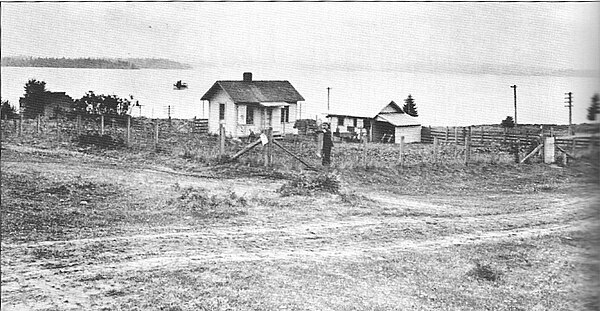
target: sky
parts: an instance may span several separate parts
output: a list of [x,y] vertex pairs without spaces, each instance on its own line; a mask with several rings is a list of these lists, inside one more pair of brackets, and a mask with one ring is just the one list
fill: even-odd
[[[193,65],[199,76],[190,73],[190,85],[196,100],[217,80],[240,79],[242,71],[252,71],[258,80],[290,80],[306,100],[306,114],[322,113],[329,108],[328,86],[332,88],[331,110],[357,111],[385,104],[392,100],[400,103],[409,93],[414,96],[427,124],[471,124],[495,122],[511,114],[513,95],[509,85],[519,84],[519,105],[523,122],[567,123],[563,94],[571,90],[576,94],[575,121],[584,122],[589,98],[598,91],[600,79],[600,2],[435,3],[417,2],[254,2],[248,3],[216,2],[16,3],[1,4],[1,56],[137,58],[165,58]],[[14,83],[15,94],[12,102],[17,102],[22,86]],[[167,105],[168,99],[153,99],[157,107]]]
[[218,66],[231,63],[258,66],[295,66],[303,68],[327,68],[349,70],[366,70],[415,69],[432,71],[475,70],[562,70],[567,69],[594,70],[600,68],[600,3],[316,3],[192,3],[188,2],[150,3],[1,3],[1,47],[3,56],[82,57],[152,57],[167,58],[196,65]]

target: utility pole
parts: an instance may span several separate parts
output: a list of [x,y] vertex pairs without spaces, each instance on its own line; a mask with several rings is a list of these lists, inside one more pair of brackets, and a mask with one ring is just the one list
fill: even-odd
[[327,110],[329,114],[330,108],[330,89],[332,88],[328,87],[327,88]]
[[515,127],[517,124],[517,86],[515,85],[509,86],[514,89],[514,119]]
[[564,106],[569,108],[569,135],[573,134],[572,133],[572,92],[565,93],[565,95],[569,96],[565,98],[567,104],[568,105]]

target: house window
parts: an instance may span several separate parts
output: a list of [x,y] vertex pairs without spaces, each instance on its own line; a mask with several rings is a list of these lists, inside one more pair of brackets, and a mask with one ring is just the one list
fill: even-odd
[[353,118],[353,126],[356,128],[358,125],[358,119],[357,118]]
[[246,124],[254,124],[254,110],[253,108],[248,106],[246,112]]
[[338,117],[338,124],[339,126],[343,126],[344,124],[344,117]]
[[281,108],[281,123],[288,123],[289,121],[289,106],[286,106]]
[[221,103],[219,106],[219,120],[225,120],[225,104]]

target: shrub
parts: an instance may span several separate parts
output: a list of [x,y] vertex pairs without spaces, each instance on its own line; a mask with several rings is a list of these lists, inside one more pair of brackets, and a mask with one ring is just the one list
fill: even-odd
[[292,195],[307,195],[316,192],[326,192],[336,194],[340,192],[341,185],[339,177],[331,173],[320,173],[316,175],[310,175],[305,173],[295,176],[281,187],[278,192],[285,196]]
[[467,275],[475,277],[476,279],[495,282],[500,279],[502,273],[496,269],[495,269],[488,264],[484,263],[480,263],[479,261],[475,261],[475,267],[470,270]]
[[187,187],[182,190],[182,193],[179,198],[178,207],[188,210],[195,216],[203,218],[229,218],[247,214],[247,201],[244,197],[238,196],[235,192],[231,191],[224,195],[210,195],[206,189],[190,187]]

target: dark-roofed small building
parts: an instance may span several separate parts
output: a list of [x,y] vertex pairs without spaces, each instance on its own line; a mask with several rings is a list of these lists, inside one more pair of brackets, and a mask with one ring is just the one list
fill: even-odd
[[330,113],[328,116],[331,120],[332,129],[339,137],[355,137],[362,129],[366,130],[367,136],[370,141],[379,142],[400,143],[400,137],[404,137],[404,143],[421,142],[421,123],[417,117],[413,117],[407,114],[393,100],[391,102],[378,110],[363,115],[337,114]]
[[293,126],[296,120],[297,103],[305,100],[288,81],[261,81],[253,80],[251,73],[245,72],[241,81],[216,81],[210,89],[200,98],[209,102],[209,115],[208,120],[209,132],[215,134],[219,132],[219,125],[223,123],[226,135],[234,137],[245,137],[253,133],[257,134],[268,128],[272,128],[275,135],[283,135],[296,132]]

